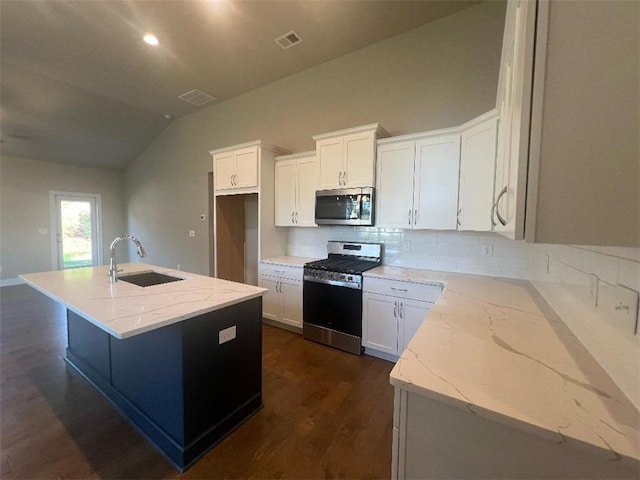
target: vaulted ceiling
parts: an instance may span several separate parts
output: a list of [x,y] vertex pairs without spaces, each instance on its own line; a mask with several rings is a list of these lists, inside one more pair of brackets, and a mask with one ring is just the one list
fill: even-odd
[[[1,0],[0,5],[0,154],[103,168],[121,169],[134,160],[171,121],[285,77],[469,7],[478,1],[448,0],[398,1],[394,0],[334,1],[134,0],[130,1],[108,0]],[[217,99],[200,107],[181,101],[178,96],[195,88]],[[302,38],[302,42],[285,51],[274,40],[292,29]],[[143,35],[150,32],[158,36],[159,46],[151,46],[142,41]]]

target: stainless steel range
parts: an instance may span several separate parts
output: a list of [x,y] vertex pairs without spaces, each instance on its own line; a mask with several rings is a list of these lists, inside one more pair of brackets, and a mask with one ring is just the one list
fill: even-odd
[[382,245],[373,243],[361,243],[330,241],[327,247],[329,258],[308,263],[304,265],[303,298],[303,334],[304,338],[335,347],[348,352],[360,355],[362,351],[362,273],[381,264],[382,260]]

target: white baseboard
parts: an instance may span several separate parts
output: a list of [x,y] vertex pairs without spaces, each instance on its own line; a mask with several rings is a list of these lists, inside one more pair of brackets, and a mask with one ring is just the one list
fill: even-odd
[[11,286],[26,283],[21,278],[17,277],[13,278],[12,278],[0,280],[0,287]]

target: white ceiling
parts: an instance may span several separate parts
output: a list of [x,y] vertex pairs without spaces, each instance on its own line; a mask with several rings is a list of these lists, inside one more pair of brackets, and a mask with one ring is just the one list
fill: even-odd
[[[104,168],[122,168],[135,159],[168,124],[165,114],[178,118],[282,78],[466,8],[479,2],[458,0],[273,1],[191,0],[97,0],[1,0],[0,5],[0,112],[1,154]],[[217,98],[214,102],[199,108],[183,102],[176,97],[192,89],[199,89]],[[302,43],[283,51],[273,39],[293,29],[303,38]],[[160,46],[152,47],[142,42],[141,37],[149,31],[158,35]]]

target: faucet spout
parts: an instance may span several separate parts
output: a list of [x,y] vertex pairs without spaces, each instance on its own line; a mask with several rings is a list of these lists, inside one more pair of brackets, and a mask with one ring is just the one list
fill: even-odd
[[116,248],[117,244],[124,240],[129,240],[135,243],[137,247],[137,255],[141,258],[147,255],[145,250],[142,244],[138,239],[133,236],[129,235],[125,235],[120,237],[116,237],[112,242],[110,246],[110,262],[109,275],[110,283],[114,283],[118,281],[118,272],[116,258]]

